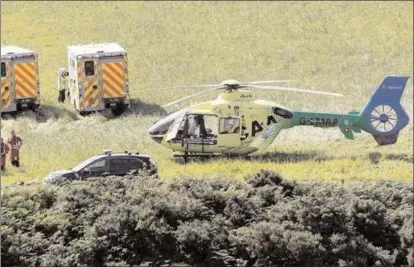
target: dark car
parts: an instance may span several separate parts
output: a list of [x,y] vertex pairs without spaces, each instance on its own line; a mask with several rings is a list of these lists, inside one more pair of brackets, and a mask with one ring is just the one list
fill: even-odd
[[109,176],[110,175],[120,176],[131,175],[146,171],[152,174],[157,172],[155,164],[152,160],[149,155],[137,153],[131,153],[127,152],[121,153],[113,153],[107,150],[104,154],[98,155],[90,158],[84,161],[77,166],[71,169],[61,170],[56,171],[49,174],[44,178],[44,182],[50,184],[64,180],[83,180],[89,177]]

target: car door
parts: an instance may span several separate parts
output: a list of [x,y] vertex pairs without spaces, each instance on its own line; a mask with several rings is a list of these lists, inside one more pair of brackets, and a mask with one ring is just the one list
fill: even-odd
[[81,172],[82,179],[83,178],[92,177],[96,177],[103,176],[109,174],[109,162],[107,158],[102,158],[104,159],[99,159],[86,166]]
[[138,159],[139,158],[129,157],[115,157],[110,159],[110,168],[109,172],[113,175],[117,175],[122,176],[127,174],[130,173],[138,172],[142,170],[144,166],[144,162]]

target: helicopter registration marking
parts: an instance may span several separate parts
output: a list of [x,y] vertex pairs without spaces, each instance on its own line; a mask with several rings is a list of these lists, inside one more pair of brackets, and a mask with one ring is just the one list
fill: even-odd
[[324,126],[336,126],[338,123],[338,119],[322,118],[314,117],[316,118],[309,118],[301,117],[300,119],[300,123],[301,125],[305,125]]
[[[256,120],[255,120],[253,121],[252,122],[252,137],[253,137],[258,133],[264,130],[260,123]],[[278,121],[271,115],[267,117],[267,126],[274,123],[278,123]]]

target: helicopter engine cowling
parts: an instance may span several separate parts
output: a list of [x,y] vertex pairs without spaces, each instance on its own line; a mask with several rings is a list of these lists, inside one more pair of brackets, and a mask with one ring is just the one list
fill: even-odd
[[272,109],[274,114],[280,116],[284,118],[289,119],[293,117],[293,113],[290,111],[289,110],[278,107],[273,107]]

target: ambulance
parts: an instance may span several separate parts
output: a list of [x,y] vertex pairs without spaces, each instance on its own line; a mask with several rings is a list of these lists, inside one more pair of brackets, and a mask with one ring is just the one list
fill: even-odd
[[71,102],[81,115],[103,110],[110,109],[115,114],[122,114],[130,105],[128,81],[127,53],[118,43],[104,43],[102,44],[95,44],[68,46],[68,82],[69,98]]
[[15,46],[1,46],[1,94],[0,113],[3,114],[10,113],[14,114],[18,111],[27,109],[36,110],[40,105],[40,89],[39,82],[38,59],[38,52],[33,51]]

